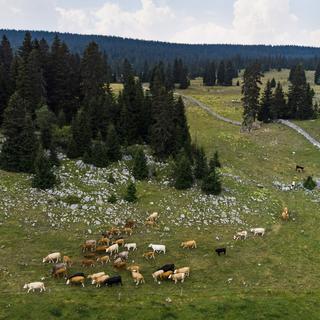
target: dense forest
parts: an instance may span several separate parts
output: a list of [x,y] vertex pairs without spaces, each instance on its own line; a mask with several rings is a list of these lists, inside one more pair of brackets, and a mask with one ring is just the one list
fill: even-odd
[[[121,73],[119,69],[124,59],[128,59],[133,66],[135,72],[140,73],[146,69],[146,65],[152,66],[161,61],[165,63],[173,63],[176,58],[182,59],[189,68],[191,76],[196,76],[203,75],[207,63],[213,60],[232,60],[237,69],[242,69],[252,62],[252,60],[259,59],[263,70],[267,70],[271,68],[290,68],[301,61],[307,69],[315,69],[320,55],[320,48],[296,46],[278,46],[256,45],[221,45],[217,44],[211,45],[201,45],[179,44],[168,43],[153,41],[147,41],[108,36],[84,35],[65,33],[59,33],[40,31],[32,31],[33,37],[39,39],[45,39],[50,46],[54,42],[55,35],[58,35],[62,42],[66,43],[72,53],[82,54],[88,43],[93,41],[98,44],[102,52],[106,52],[108,56],[108,60],[110,65],[116,74]],[[4,34],[8,38],[14,50],[18,49],[24,37],[25,31],[7,30],[2,29],[0,32],[0,39]]]

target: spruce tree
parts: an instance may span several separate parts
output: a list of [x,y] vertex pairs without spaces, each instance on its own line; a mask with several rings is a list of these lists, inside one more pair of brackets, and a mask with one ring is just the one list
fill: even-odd
[[221,168],[221,163],[219,159],[219,155],[218,151],[215,151],[213,157],[210,159],[209,164],[209,170],[211,171],[216,168]]
[[126,192],[126,193],[124,197],[124,201],[125,200],[128,202],[136,202],[137,200],[138,199],[136,194],[137,192],[135,184],[132,182],[131,181],[127,187]]
[[219,195],[220,194],[222,190],[222,186],[221,182],[220,177],[215,168],[214,168],[210,170],[210,171],[204,179],[203,179],[201,187],[202,191],[206,193],[207,194]]
[[108,166],[108,155],[107,148],[105,144],[101,139],[101,137],[98,137],[98,141],[97,139],[93,144],[91,154],[91,162],[94,166],[103,168]]
[[243,120],[242,129],[250,132],[252,128],[252,125],[255,121],[258,113],[259,107],[259,98],[261,79],[262,75],[260,71],[260,64],[255,63],[247,67],[244,73],[244,76],[242,90],[243,97],[242,100],[244,109],[243,116]]
[[275,78],[272,78],[271,83],[270,81],[271,88],[276,88],[277,82],[276,84]]
[[36,159],[35,160],[35,174],[32,180],[32,186],[33,188],[44,189],[49,189],[53,187],[56,183],[56,178],[53,172],[52,167],[52,163],[42,148],[39,148]]
[[202,179],[206,176],[208,171],[207,161],[204,150],[205,149],[196,147],[194,149],[194,164],[195,162],[194,169],[194,175],[196,179]]
[[8,171],[21,172],[33,172],[34,168],[34,164],[37,148],[37,141],[34,132],[34,127],[31,119],[26,112],[26,101],[16,92],[11,97],[7,108],[4,113],[3,130],[3,134],[6,139],[2,147],[0,155],[0,162],[1,168]]
[[221,61],[218,68],[217,75],[217,84],[221,86],[225,85],[225,66],[224,61]]
[[136,152],[133,159],[133,165],[132,172],[135,179],[139,180],[143,180],[147,178],[148,176],[148,170],[147,161],[144,153],[142,148],[139,148]]
[[273,95],[271,107],[270,112],[271,118],[272,120],[281,119],[288,119],[290,116],[290,110],[288,110],[287,104],[286,102],[284,93],[280,82],[278,82],[275,91]]
[[207,64],[205,68],[205,70],[203,80],[204,85],[209,86],[214,86],[216,83],[216,68],[215,63],[213,60],[212,62]]
[[232,82],[234,77],[236,76],[236,72],[234,67],[232,61],[228,61],[226,65],[225,72],[224,80],[224,84],[227,86],[232,86]]
[[268,80],[265,88],[261,102],[260,108],[258,114],[258,120],[266,123],[270,122],[271,116],[272,98],[272,91],[271,82]]
[[183,153],[178,156],[178,157],[175,163],[174,173],[173,175],[174,183],[174,187],[179,190],[182,190],[187,189],[192,187],[193,183],[193,178],[191,165],[190,161],[187,156]]
[[107,157],[110,162],[115,162],[119,160],[121,160],[122,155],[121,152],[121,146],[120,144],[118,135],[114,126],[114,125],[111,124],[108,129],[107,137],[106,139],[106,143]]

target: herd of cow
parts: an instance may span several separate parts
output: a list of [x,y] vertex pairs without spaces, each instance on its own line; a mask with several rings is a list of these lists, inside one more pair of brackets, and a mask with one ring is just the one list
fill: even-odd
[[[84,258],[81,262],[81,267],[94,267],[98,264],[104,265],[111,262],[113,257],[113,267],[119,270],[128,270],[131,274],[133,281],[137,286],[142,283],[145,283],[144,276],[140,273],[141,269],[139,265],[127,265],[130,251],[134,251],[138,248],[136,243],[125,243],[125,239],[120,234],[132,235],[135,222],[129,219],[123,228],[113,227],[110,231],[102,233],[102,237],[99,241],[93,240],[86,240],[81,246]],[[55,278],[66,278],[66,285],[78,285],[85,286],[86,279],[90,280],[92,285],[96,285],[96,287],[118,285],[122,285],[122,279],[120,275],[113,276],[111,277],[104,272],[95,273],[87,276],[82,272],[75,273],[68,276],[68,268],[72,266],[73,262],[69,256],[62,256],[60,252],[56,252],[48,255],[43,259],[43,263],[54,263],[52,270],[52,276]],[[152,278],[157,282],[163,281],[168,279],[172,280],[176,284],[179,280],[182,284],[190,274],[190,267],[175,268],[175,265],[170,263],[163,266],[152,273]],[[151,244],[147,247],[153,250],[144,253],[143,256],[146,260],[155,259],[155,254],[160,253],[166,254],[166,246],[161,244]],[[28,289],[28,292],[38,290],[41,292],[46,290],[43,282],[32,282],[24,285],[24,289]],[[197,248],[197,244],[195,240],[190,240],[181,243],[181,247],[185,249],[193,249]],[[147,219],[145,225],[150,226],[155,224],[158,217],[158,213],[154,212]],[[248,235],[248,231],[241,231],[234,234],[234,240],[245,240]],[[265,228],[254,228],[249,230],[254,236],[258,235],[263,236],[265,233]],[[218,255],[222,254],[226,255],[226,248],[222,247],[215,250]],[[124,248],[124,251],[119,252],[120,247]]]

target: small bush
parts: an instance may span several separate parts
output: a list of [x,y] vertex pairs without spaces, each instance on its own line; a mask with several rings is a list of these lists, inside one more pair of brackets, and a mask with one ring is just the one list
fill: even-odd
[[112,204],[116,203],[117,201],[117,196],[116,198],[115,194],[111,194],[108,199],[107,201]]
[[304,187],[305,188],[309,190],[311,190],[316,189],[314,188],[318,185],[316,183],[311,176],[308,176],[306,180],[305,180],[303,185]]
[[136,187],[134,183],[132,182],[128,185],[124,199],[125,200],[128,202],[135,202],[137,200],[136,191]]
[[80,198],[74,195],[70,195],[66,197],[62,200],[69,205],[75,204],[79,204],[81,200],[80,199]]
[[112,174],[110,174],[107,180],[108,182],[109,183],[114,184],[116,181]]

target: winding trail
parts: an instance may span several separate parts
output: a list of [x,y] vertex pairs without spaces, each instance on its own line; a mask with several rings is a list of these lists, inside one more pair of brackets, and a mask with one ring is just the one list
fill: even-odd
[[[240,126],[242,125],[242,123],[222,116],[215,112],[207,105],[203,103],[192,97],[183,95],[179,93],[178,95],[182,97],[184,101],[194,104],[198,106],[204,110],[209,114],[217,119],[233,125]],[[317,148],[320,149],[320,142],[318,141],[303,129],[297,125],[287,120],[279,119],[277,122],[290,128],[294,130],[301,135],[310,143]]]

